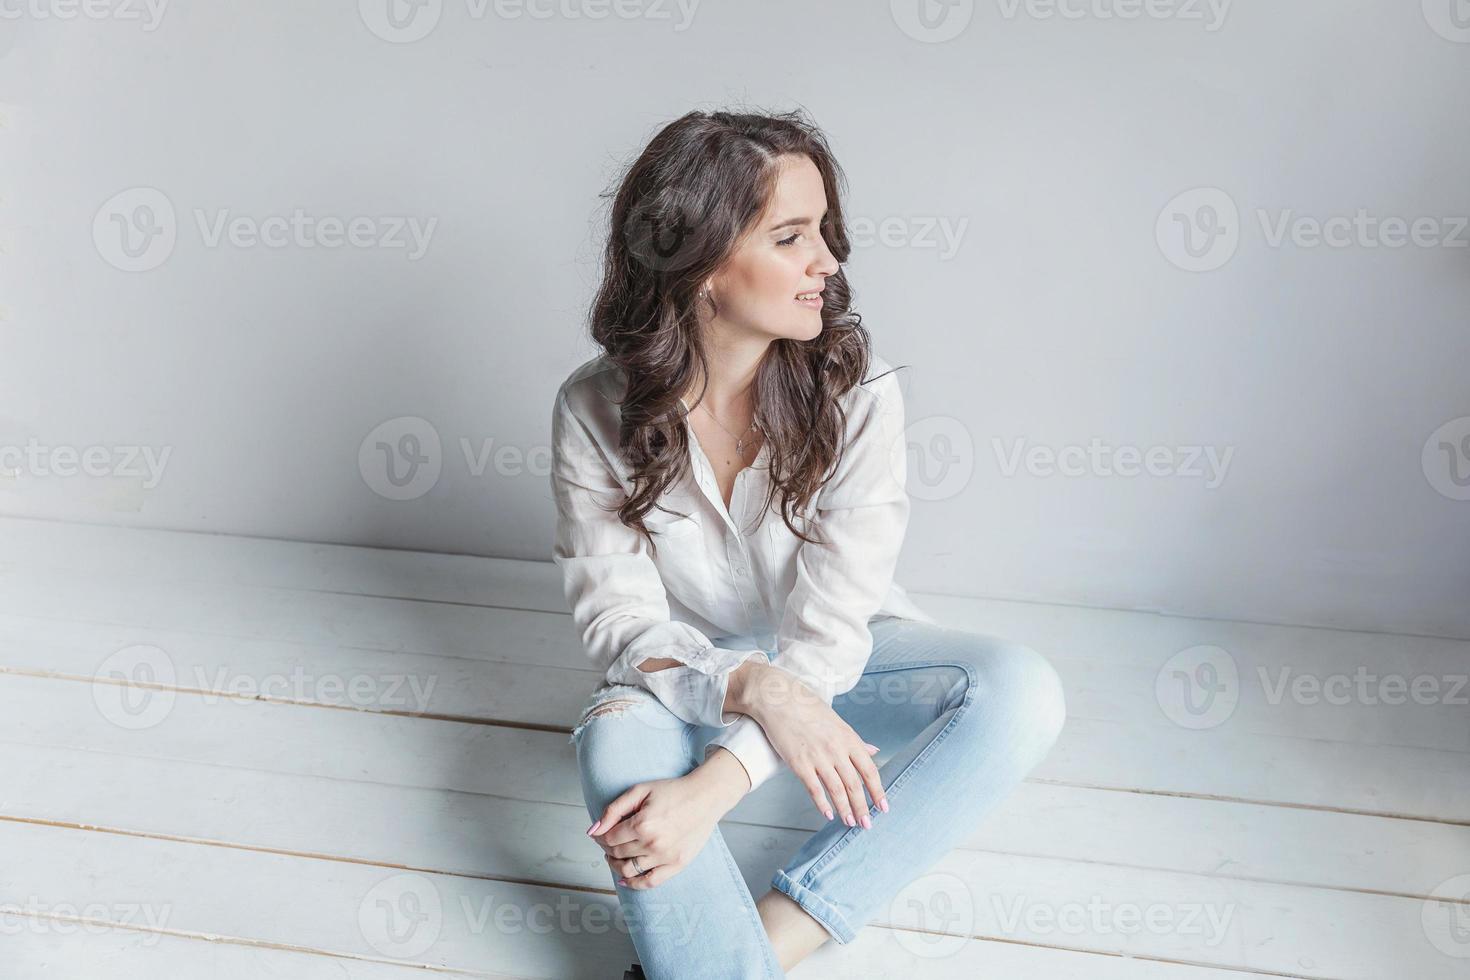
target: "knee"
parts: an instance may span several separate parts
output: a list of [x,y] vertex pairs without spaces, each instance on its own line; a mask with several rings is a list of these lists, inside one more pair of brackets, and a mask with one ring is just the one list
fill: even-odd
[[1049,747],[1056,741],[1065,725],[1067,708],[1063,682],[1054,665],[1045,657],[1029,647],[1020,647],[1018,657],[1025,664],[1021,669],[1023,676],[1023,700],[1027,715],[1031,719],[1040,739]]
[[1026,730],[1042,751],[1050,748],[1060,735],[1066,721],[1066,700],[1062,681],[1056,669],[1047,658],[1028,646],[1006,642],[979,660],[971,674],[971,686],[986,687],[993,710],[1002,711],[1014,718],[1017,726]]
[[574,744],[586,801],[590,807],[600,808],[632,784],[650,778],[661,778],[662,772],[651,772],[650,767],[660,764],[667,753],[666,738],[684,725],[650,693],[640,688],[619,686],[603,690],[584,711],[582,718],[572,731],[569,740]]

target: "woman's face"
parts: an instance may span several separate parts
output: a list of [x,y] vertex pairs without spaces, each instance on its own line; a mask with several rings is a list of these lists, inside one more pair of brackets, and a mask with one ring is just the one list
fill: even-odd
[[839,265],[828,248],[819,228],[828,206],[821,173],[809,157],[802,155],[780,156],[777,185],[769,206],[709,285],[720,312],[711,325],[729,340],[754,335],[769,341],[776,339],[813,340],[822,330],[821,298],[798,300],[798,294],[822,291],[826,277],[839,270]]

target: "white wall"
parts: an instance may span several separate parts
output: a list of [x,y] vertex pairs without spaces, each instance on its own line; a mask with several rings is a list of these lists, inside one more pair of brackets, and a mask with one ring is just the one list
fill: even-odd
[[[956,4],[932,30],[896,4],[626,4],[637,16],[536,18],[468,0],[423,6],[414,42],[387,41],[381,1],[116,4],[65,19],[66,0],[6,0],[1,21],[0,318],[0,511],[11,515],[545,559],[553,523],[545,472],[551,394],[592,350],[583,323],[596,278],[601,189],[661,123],[692,107],[804,105],[827,130],[852,182],[851,215],[891,231],[859,248],[849,271],[881,354],[908,371],[917,497],[900,579],[909,589],[1170,610],[1199,615],[1470,636],[1470,492],[1455,484],[1443,440],[1470,473],[1470,231],[1458,226],[1470,212],[1470,32],[1451,19],[1456,0],[1302,0],[1278,4],[1154,3],[1158,16],[1108,17],[1116,0],[1070,0],[1075,19],[1009,0]],[[992,442],[1058,448],[1204,446],[1232,454],[1218,487],[1197,476],[1007,474]],[[213,221],[288,216],[298,207],[314,219],[368,217],[374,237],[404,216],[428,231],[427,248],[210,244]],[[1421,245],[1336,247],[1270,242],[1277,220],[1356,215],[1419,220]],[[427,420],[426,464],[399,501],[368,433],[407,415]],[[1192,272],[1173,215],[1223,202],[1240,214]],[[162,230],[135,258],[121,251],[117,221],[147,219]],[[56,448],[92,453],[98,476],[57,476]],[[167,454],[157,478],[130,457],[138,449]],[[463,445],[493,451],[484,470],[467,463]],[[573,14],[612,9],[564,0]]]

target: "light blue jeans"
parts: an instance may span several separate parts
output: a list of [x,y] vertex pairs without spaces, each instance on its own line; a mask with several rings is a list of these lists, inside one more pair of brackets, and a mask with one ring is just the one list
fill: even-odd
[[[870,829],[846,827],[839,815],[808,839],[774,876],[770,885],[794,899],[840,943],[846,943],[905,886],[966,840],[982,818],[1046,755],[1062,728],[1066,711],[1062,687],[1052,664],[1030,648],[992,636],[890,616],[870,622],[874,650],[857,685],[831,702],[834,709],[863,739],[881,748],[876,760],[891,810],[885,814],[869,801]],[[674,877],[651,889],[632,889],[614,885],[640,962],[650,980],[743,980],[784,977],[749,890],[717,826],[697,857]],[[643,688],[615,684],[597,691],[573,734],[588,814],[594,820],[613,799],[635,783],[678,777],[701,763],[705,745],[720,729],[684,723]],[[592,709],[612,699],[622,704],[594,714]],[[786,769],[769,781],[796,778]]]

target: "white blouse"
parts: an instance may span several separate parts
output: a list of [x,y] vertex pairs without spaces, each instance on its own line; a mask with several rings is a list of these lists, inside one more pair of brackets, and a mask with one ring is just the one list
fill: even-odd
[[[911,509],[905,486],[907,458],[902,395],[895,373],[855,386],[842,400],[847,416],[846,449],[833,476],[814,499],[817,526],[831,544],[804,543],[785,526],[777,502],[757,517],[768,488],[768,441],[752,463],[737,474],[728,511],[707,457],[686,418],[692,472],[669,487],[658,503],[643,519],[659,545],[656,557],[642,536],[619,521],[614,510],[633,492],[629,469],[617,451],[624,380],[621,369],[601,354],[578,367],[557,391],[552,424],[553,462],[550,480],[557,511],[553,560],[562,571],[565,595],[587,655],[607,683],[643,686],[685,722],[721,728],[705,751],[724,746],[743,763],[754,789],[785,765],[754,718],[722,711],[730,672],[750,658],[771,650],[770,662],[795,674],[827,701],[857,684],[871,652],[870,620],[891,615],[935,624],[892,578]],[[685,665],[644,673],[637,666],[648,658],[671,658]],[[883,375],[891,366],[873,353],[868,377]]]

